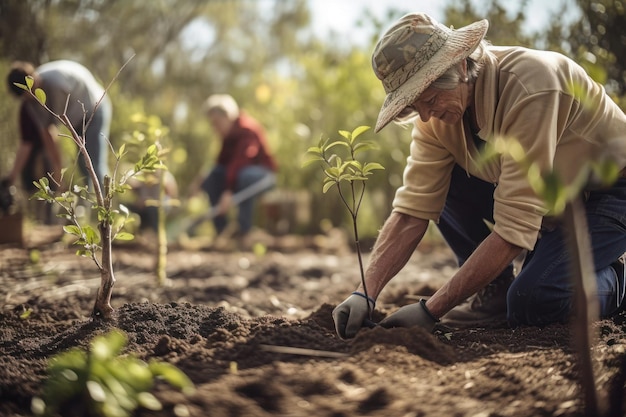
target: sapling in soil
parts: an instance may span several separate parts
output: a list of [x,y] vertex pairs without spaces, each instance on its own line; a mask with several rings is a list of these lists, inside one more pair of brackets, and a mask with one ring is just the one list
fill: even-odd
[[[361,134],[371,128],[367,126],[359,126],[351,132],[342,130],[338,131],[342,138],[338,140],[326,139],[321,139],[318,145],[307,150],[307,158],[302,166],[307,166],[320,161],[323,166],[324,177],[323,184],[323,193],[336,186],[340,199],[348,210],[352,220],[354,239],[360,270],[361,282],[365,296],[364,301],[367,306],[369,325],[373,325],[371,308],[366,284],[359,237],[357,220],[359,211],[365,191],[365,184],[369,176],[376,170],[385,169],[379,162],[362,162],[356,158],[359,153],[377,148],[373,142],[357,140]],[[343,158],[339,153],[334,153],[334,149],[344,149]]]
[[519,141],[512,139],[499,138],[486,146],[482,154],[480,163],[486,164],[503,154],[507,155],[519,165],[526,173],[529,184],[537,196],[543,200],[549,215],[560,221],[565,232],[565,240],[570,256],[570,263],[574,293],[573,303],[574,307],[574,316],[572,322],[572,328],[574,336],[574,346],[577,352],[581,386],[585,404],[585,416],[600,416],[607,407],[598,394],[590,351],[596,338],[592,328],[593,322],[599,320],[599,303],[597,297],[596,277],[584,204],[580,194],[591,178],[601,186],[608,186],[617,180],[620,170],[617,164],[609,158],[588,163],[580,167],[577,176],[571,184],[565,185],[555,171],[543,172],[537,162],[531,160]]
[[[79,156],[83,158],[93,188],[91,192],[87,186],[70,185],[69,190],[64,190],[62,185],[64,170],[59,174],[49,175],[50,179],[44,177],[34,183],[38,190],[33,197],[59,206],[64,211],[58,215],[71,224],[64,226],[64,232],[77,238],[74,243],[79,246],[78,255],[92,258],[101,275],[101,283],[97,293],[92,314],[93,318],[111,319],[113,312],[110,301],[115,280],[112,262],[112,240],[133,240],[133,235],[122,230],[129,217],[129,210],[121,204],[117,210],[113,208],[114,198],[129,189],[128,180],[142,172],[150,172],[165,168],[159,158],[159,153],[156,145],[149,146],[146,152],[131,170],[118,177],[119,162],[126,152],[124,144],[117,152],[113,151],[116,161],[112,177],[105,174],[103,184],[99,182],[86,147],[85,138],[75,130],[66,113],[67,106],[71,97],[67,97],[65,109],[62,114],[56,114],[46,104],[46,94],[40,87],[33,90],[34,78],[27,76],[24,84],[16,84],[37,100],[55,119],[70,132],[62,136],[69,137],[77,145]],[[77,207],[81,201],[87,204],[97,217],[97,230],[77,217]],[[83,109],[83,120],[82,133],[86,131],[92,119],[86,120],[87,110]],[[92,116],[104,97],[104,94],[93,109]],[[51,179],[55,183],[57,190],[53,190],[49,183]],[[101,257],[97,256],[101,250]]]

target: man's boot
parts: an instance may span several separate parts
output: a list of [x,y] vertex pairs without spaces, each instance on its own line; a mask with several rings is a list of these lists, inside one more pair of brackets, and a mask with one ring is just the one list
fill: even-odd
[[507,293],[510,286],[514,279],[512,267],[510,273],[502,274],[484,288],[450,311],[441,318],[441,323],[448,326],[460,328],[501,325],[505,325],[507,321]]

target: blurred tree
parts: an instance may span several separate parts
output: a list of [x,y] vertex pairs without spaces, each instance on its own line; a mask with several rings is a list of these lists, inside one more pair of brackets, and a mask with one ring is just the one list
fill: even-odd
[[[202,109],[203,101],[212,93],[227,92],[234,96],[243,108],[264,124],[280,165],[279,187],[308,190],[313,198],[311,231],[315,231],[323,218],[330,218],[336,226],[342,221],[344,212],[318,192],[317,181],[309,181],[309,175],[320,175],[318,170],[301,170],[300,159],[305,150],[321,138],[336,136],[339,129],[351,130],[360,125],[373,125],[384,96],[380,83],[373,75],[369,61],[371,49],[384,29],[404,12],[390,8],[383,14],[364,13],[357,24],[370,42],[366,47],[355,47],[336,35],[322,41],[313,35],[307,0],[211,0],[161,0],[155,3],[136,0],[0,0],[0,77],[5,78],[11,59],[28,59],[38,64],[55,59],[73,59],[87,65],[105,85],[132,54],[136,55],[109,92],[114,104],[114,117],[110,140],[118,147],[125,134],[134,130],[131,120],[133,114],[154,114],[171,128],[172,152],[168,165],[183,191],[198,171],[212,163],[219,148],[218,139],[211,130]],[[527,16],[527,1],[522,1],[513,6],[501,0],[482,2],[467,0],[448,0],[445,9],[445,23],[459,27],[481,18],[489,18],[491,25],[487,38],[495,44],[512,44],[535,47],[542,43],[576,57],[600,81],[618,78],[603,69],[620,62],[624,48],[600,37],[597,23],[589,23],[589,32],[573,27],[561,19],[553,19],[550,26],[540,33],[526,33],[523,29]],[[386,166],[385,174],[373,176],[368,185],[367,201],[360,216],[371,230],[362,229],[364,235],[375,233],[388,214],[395,191],[400,184],[410,139],[410,132],[394,125],[372,137],[382,148],[369,158]],[[0,171],[5,172],[18,140],[14,100],[1,100],[0,105],[0,145],[3,150]],[[605,36],[618,39],[623,30],[616,26],[621,13],[617,3],[603,0],[592,3],[604,5],[604,9],[582,0],[568,0],[570,9],[578,2],[585,11],[605,20]],[[596,33],[597,43],[583,44],[585,33]],[[574,31],[580,35],[569,40]],[[584,18],[573,23],[582,25]]]
[[575,0],[582,13],[582,18],[563,28],[558,35],[561,39],[567,39],[571,54],[586,64],[586,68],[595,76],[598,81],[606,85],[609,92],[619,96],[624,96],[626,89],[626,4],[619,0]]
[[51,0],[3,0],[0,4],[0,56],[13,58],[20,57],[20,59],[39,64],[45,61],[47,46],[46,42],[47,38],[44,28],[41,24],[39,16],[47,14],[51,6]]
[[488,19],[490,24],[487,39],[494,44],[503,45],[516,45],[529,47],[533,46],[535,39],[532,35],[525,34],[523,28],[526,21],[526,9],[528,4],[528,0],[523,0],[516,2],[517,8],[512,7],[511,2],[506,2],[502,0],[490,0],[482,2],[478,5],[473,0],[461,0],[457,1],[449,1],[443,10],[446,17],[446,23],[455,27],[462,27],[481,19]]

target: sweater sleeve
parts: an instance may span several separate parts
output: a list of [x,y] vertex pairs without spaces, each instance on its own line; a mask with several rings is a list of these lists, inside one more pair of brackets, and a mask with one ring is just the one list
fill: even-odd
[[235,189],[238,174],[241,169],[248,165],[252,165],[259,154],[260,146],[260,142],[256,133],[249,129],[243,129],[236,143],[236,144],[232,158],[227,165],[225,189],[231,191]]
[[[561,135],[564,122],[567,118],[570,107],[566,105],[567,99],[558,92],[553,91],[533,94],[516,102],[506,113],[500,135],[510,140],[517,141],[524,150],[526,161],[535,166],[535,172],[544,173],[552,172],[554,168],[553,163],[558,140]],[[547,212],[545,204],[533,188],[529,176],[529,169],[505,151],[501,156],[501,172],[494,195],[494,231],[510,243],[531,250],[536,242],[543,217]]]
[[393,203],[393,211],[403,213],[418,218],[437,221],[443,209],[450,183],[450,177],[454,164],[454,158],[434,136],[428,125],[421,124],[413,129],[413,139],[410,146],[410,152],[404,172],[403,179],[403,184],[397,191]]

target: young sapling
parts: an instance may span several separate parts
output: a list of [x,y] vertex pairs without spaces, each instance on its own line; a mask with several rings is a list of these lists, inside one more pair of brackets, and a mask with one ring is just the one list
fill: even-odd
[[[112,262],[112,240],[132,240],[133,235],[122,230],[128,218],[129,210],[121,204],[117,210],[113,208],[114,197],[130,189],[128,180],[142,172],[151,172],[164,167],[158,156],[158,148],[154,145],[149,146],[146,153],[133,168],[118,178],[117,172],[121,158],[126,154],[124,144],[117,152],[113,151],[116,161],[113,176],[105,175],[102,184],[99,182],[86,147],[85,138],[75,130],[66,113],[71,96],[67,96],[65,108],[62,114],[57,114],[46,105],[46,94],[41,88],[34,88],[34,78],[27,76],[24,84],[15,83],[35,99],[62,125],[69,130],[69,135],[62,135],[70,138],[77,145],[79,155],[83,158],[93,189],[93,193],[85,186],[70,186],[68,190],[64,190],[61,184],[65,171],[49,175],[51,180],[56,183],[57,191],[51,188],[49,179],[45,177],[33,183],[38,189],[33,197],[50,203],[57,204],[65,211],[59,215],[71,224],[64,227],[65,232],[76,237],[75,244],[81,247],[77,252],[78,255],[92,258],[101,275],[101,283],[97,293],[92,314],[94,318],[112,319],[113,310],[110,301],[115,280]],[[97,215],[97,230],[81,221],[76,214],[76,208],[80,200],[85,201]],[[86,120],[87,111],[83,108],[83,122],[82,131],[85,133],[92,119]],[[108,86],[103,95],[92,110],[92,117],[108,90]],[[96,256],[101,250],[101,258]]]
[[[332,188],[336,186],[340,199],[348,210],[352,221],[355,245],[359,264],[361,282],[365,296],[364,301],[367,305],[369,321],[366,325],[373,326],[372,313],[366,283],[359,236],[357,219],[365,191],[365,184],[369,176],[376,170],[385,169],[379,162],[364,162],[357,159],[357,155],[365,151],[377,148],[373,142],[358,140],[359,136],[371,127],[365,126],[360,126],[351,131],[340,130],[341,139],[333,141],[329,138],[325,140],[321,139],[317,146],[309,148],[306,153],[307,157],[302,166],[307,166],[320,161],[323,166],[324,177],[322,192],[326,193]],[[339,153],[335,153],[335,149],[344,149],[343,158]]]

